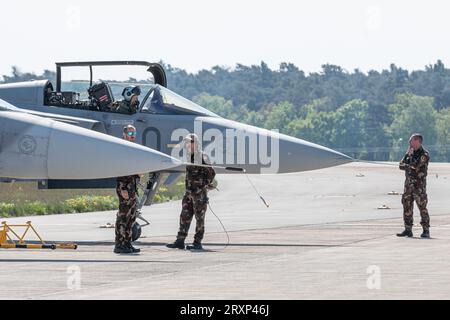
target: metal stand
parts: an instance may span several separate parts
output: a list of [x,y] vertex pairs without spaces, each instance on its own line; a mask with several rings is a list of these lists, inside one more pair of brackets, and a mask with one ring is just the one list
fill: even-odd
[[[77,244],[72,243],[58,244],[53,243],[49,244],[45,243],[34,227],[32,226],[31,221],[27,221],[26,224],[10,225],[3,221],[0,227],[0,248],[11,249],[11,248],[30,249],[49,249],[53,250],[58,249],[77,249]],[[26,243],[25,238],[29,230],[36,235],[40,243],[36,244]],[[12,228],[26,228],[21,235]]]

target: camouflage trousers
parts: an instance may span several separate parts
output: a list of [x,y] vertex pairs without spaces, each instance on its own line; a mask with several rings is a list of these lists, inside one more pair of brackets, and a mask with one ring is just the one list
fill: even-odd
[[206,191],[196,194],[186,193],[183,198],[182,203],[182,210],[180,216],[180,224],[177,239],[181,240],[185,240],[188,234],[191,223],[194,215],[196,219],[196,232],[194,237],[194,241],[200,243],[204,237],[205,227],[205,214],[207,210],[208,199]]
[[403,208],[404,210],[403,215],[405,227],[407,229],[411,229],[413,225],[413,211],[414,203],[415,201],[419,209],[421,217],[421,224],[424,230],[428,230],[430,226],[430,220],[427,208],[428,199],[426,189],[422,187],[418,187],[411,185],[405,185],[404,194],[403,192],[402,199]]
[[116,222],[115,227],[115,241],[116,245],[127,246],[125,245],[131,244],[132,238],[132,227],[136,220],[137,214],[137,198],[132,198],[130,199],[121,201],[119,205],[119,210],[117,214]]

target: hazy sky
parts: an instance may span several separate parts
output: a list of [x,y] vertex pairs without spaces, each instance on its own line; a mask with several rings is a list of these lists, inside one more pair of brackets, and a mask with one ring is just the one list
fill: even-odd
[[357,67],[363,70],[387,68],[391,62],[409,69],[418,69],[439,59],[450,66],[450,18],[450,3],[446,1],[429,0],[425,1],[329,0],[299,1],[291,0],[161,0],[157,1],[139,0],[111,0],[107,1],[83,0],[17,0],[3,2],[0,11],[0,32],[2,43],[0,47],[0,74],[9,74],[12,65],[17,65],[24,71],[40,72],[45,68],[54,70],[54,61],[89,60],[120,60],[125,59],[155,61],[161,60],[193,72],[216,65],[233,66],[237,63],[258,64],[264,59],[272,68],[278,68],[279,62],[293,62],[305,71],[318,71],[323,63],[337,64],[350,71]]

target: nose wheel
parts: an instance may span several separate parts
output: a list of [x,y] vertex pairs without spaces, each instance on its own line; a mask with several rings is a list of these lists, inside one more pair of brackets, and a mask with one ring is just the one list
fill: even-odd
[[139,239],[142,233],[142,229],[141,225],[137,222],[135,222],[132,227],[132,242],[133,242]]
[[141,216],[141,212],[139,210],[138,214],[137,219],[141,220],[145,223],[142,225],[137,221],[133,224],[132,229],[132,235],[131,237],[133,242],[137,240],[141,237],[142,233],[142,227],[144,227],[150,225],[150,224],[146,219]]

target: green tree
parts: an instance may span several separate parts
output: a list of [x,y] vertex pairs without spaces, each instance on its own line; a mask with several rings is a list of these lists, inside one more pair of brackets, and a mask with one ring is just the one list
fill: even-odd
[[194,97],[193,101],[199,105],[215,113],[220,116],[233,120],[237,120],[239,118],[237,112],[234,110],[232,101],[219,96],[213,96],[206,93],[203,93]]
[[438,113],[434,108],[434,99],[431,97],[422,97],[409,93],[399,94],[396,98],[396,103],[389,106],[389,110],[391,114],[393,121],[386,129],[390,136],[391,140],[391,146],[393,149],[390,156],[391,160],[396,161],[402,156],[404,151],[407,147],[408,139],[412,133],[417,132],[421,133],[424,137],[424,145],[434,145],[437,139],[436,122],[438,117]]
[[289,102],[285,101],[280,103],[274,107],[268,116],[264,126],[268,129],[277,129],[281,132],[286,133],[288,124],[297,117],[293,104]]
[[367,150],[366,150],[368,138],[368,132],[367,128],[369,117],[369,106],[367,102],[360,100],[352,100],[337,109],[334,113],[333,121],[334,127],[334,134],[332,138],[332,144],[335,148],[342,149],[347,148],[354,157],[359,158],[367,154]]
[[295,119],[288,124],[287,133],[301,139],[307,140],[319,144],[331,147],[332,139],[335,133],[334,126],[334,113],[330,112],[317,112],[313,105],[303,106],[303,110],[308,110],[305,117]]
[[247,111],[247,113],[242,121],[250,125],[256,126],[259,127],[264,127],[266,121],[266,117],[265,116],[262,112],[254,111]]
[[437,147],[435,150],[435,154],[431,155],[434,161],[442,161],[444,162],[450,160],[450,108],[446,108],[440,110],[437,117],[436,124],[437,142],[436,140]]

